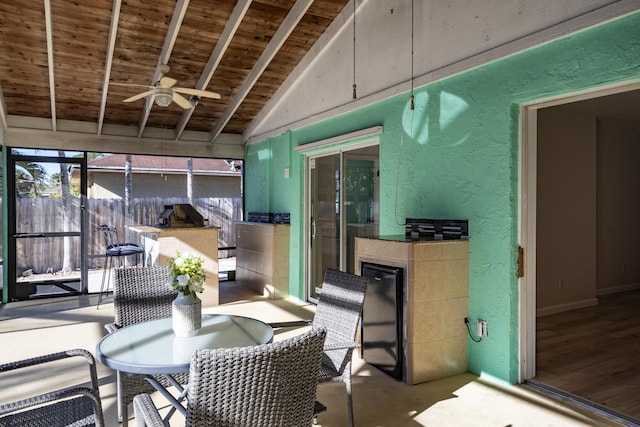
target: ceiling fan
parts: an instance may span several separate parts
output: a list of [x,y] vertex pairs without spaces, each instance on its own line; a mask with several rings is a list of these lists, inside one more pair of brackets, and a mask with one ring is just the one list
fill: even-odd
[[121,86],[144,87],[150,89],[146,91],[123,100],[123,102],[132,102],[153,95],[155,104],[161,107],[167,107],[173,102],[185,109],[193,108],[195,104],[180,94],[190,95],[197,98],[202,97],[216,99],[220,99],[220,94],[214,92],[188,88],[174,87],[178,80],[166,76],[169,70],[169,66],[165,64],[160,67],[161,77],[153,86],[123,83],[116,83],[112,82],[112,84]]

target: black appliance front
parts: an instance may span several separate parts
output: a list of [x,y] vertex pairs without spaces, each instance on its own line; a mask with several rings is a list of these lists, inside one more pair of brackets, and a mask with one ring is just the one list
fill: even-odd
[[403,380],[403,364],[402,321],[403,269],[398,267],[386,266],[370,263],[362,263],[361,268],[362,276],[368,279],[367,289],[363,306],[362,325],[362,341],[363,357],[365,361],[398,380]]

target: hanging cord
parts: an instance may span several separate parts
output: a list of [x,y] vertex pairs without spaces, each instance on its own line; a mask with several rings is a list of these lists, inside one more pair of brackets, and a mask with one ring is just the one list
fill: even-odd
[[356,4],[357,0],[353,0],[353,77],[352,96],[353,100],[357,98],[356,85]]
[[411,3],[411,87],[410,106],[411,110],[415,110],[414,93],[414,0],[412,0]]

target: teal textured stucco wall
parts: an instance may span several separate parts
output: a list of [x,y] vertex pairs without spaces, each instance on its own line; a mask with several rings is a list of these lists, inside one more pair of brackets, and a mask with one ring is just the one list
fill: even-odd
[[[305,143],[381,124],[385,128],[380,138],[380,162],[381,234],[402,234],[405,217],[432,217],[468,219],[470,238],[470,276],[469,319],[482,318],[488,322],[490,335],[479,343],[469,342],[469,368],[472,372],[489,375],[514,384],[518,379],[518,281],[516,277],[518,222],[518,200],[519,106],[525,102],[629,80],[640,79],[640,13],[581,32],[415,90],[415,110],[409,110],[409,94],[403,94],[341,116],[247,146],[245,190],[246,210],[291,211],[291,241],[290,294],[303,298],[304,270],[302,225],[304,180],[303,159],[293,148]],[[284,179],[283,169],[287,164],[290,168],[290,179]]]

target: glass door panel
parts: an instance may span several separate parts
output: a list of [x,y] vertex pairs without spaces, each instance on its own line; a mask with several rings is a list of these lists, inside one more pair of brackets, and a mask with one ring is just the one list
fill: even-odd
[[362,150],[355,150],[345,153],[345,172],[344,195],[346,230],[346,260],[345,271],[355,273],[355,261],[354,257],[355,243],[355,238],[359,236],[370,236],[378,234],[377,187],[377,149],[375,158],[360,152]]
[[310,160],[311,205],[311,259],[312,280],[309,297],[316,300],[324,275],[327,268],[339,269],[340,263],[340,250],[339,246],[340,226],[339,218],[340,212],[340,205],[339,201],[340,193],[340,171],[339,164],[341,155],[329,155],[331,156],[320,157]]
[[355,237],[376,235],[378,231],[379,216],[378,145],[373,145],[362,148],[316,157],[309,159],[309,181],[310,189],[308,210],[310,214],[311,235],[309,253],[310,285],[308,291],[309,300],[317,299],[324,275],[328,268],[351,272],[355,272],[355,261],[354,257]]

